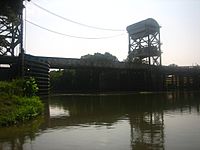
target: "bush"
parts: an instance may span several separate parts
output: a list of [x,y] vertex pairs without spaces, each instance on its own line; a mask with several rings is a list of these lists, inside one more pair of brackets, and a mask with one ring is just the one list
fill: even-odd
[[23,90],[24,96],[29,96],[27,97],[35,96],[38,90],[38,89],[35,79],[33,77],[29,77],[31,78],[25,80],[23,86]]
[[0,81],[0,94],[1,94],[5,93],[4,94],[20,96],[26,96],[28,97],[35,96],[38,90],[38,88],[34,78],[32,77],[29,78],[24,80],[20,79],[11,81],[13,82]]
[[7,93],[5,94],[11,95],[15,95],[22,96],[23,94],[23,82],[25,81],[21,80],[14,80],[11,82],[0,81],[0,94]]
[[29,98],[27,97],[9,96],[7,95],[6,97],[4,94],[3,98],[1,95],[0,100],[0,126],[6,126],[18,123],[19,122],[23,122],[26,120],[30,120],[30,119],[35,117],[43,112],[43,105],[39,98],[40,97],[33,97]]
[[33,77],[30,78],[25,80],[13,80],[12,82],[0,81],[0,126],[6,126],[18,123],[18,122],[22,122],[29,119],[33,118],[42,113],[43,109],[43,105],[39,98],[40,97],[34,96],[38,90],[38,89],[37,85]]

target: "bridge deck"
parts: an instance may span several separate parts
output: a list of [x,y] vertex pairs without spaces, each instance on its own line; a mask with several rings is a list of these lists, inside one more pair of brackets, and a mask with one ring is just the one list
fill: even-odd
[[116,61],[110,62],[97,62],[83,59],[67,58],[49,57],[34,57],[27,55],[26,56],[27,58],[32,59],[37,59],[43,61],[45,61],[49,62],[50,68],[55,69],[61,69],[78,68],[104,68],[121,69],[131,69],[129,68],[136,69],[145,69],[150,66],[146,65],[139,65],[127,63],[121,62],[114,62]]
[[100,68],[117,69],[146,69],[152,67],[154,68],[156,66],[151,66],[143,64],[142,65],[138,64],[134,64],[114,61],[112,62],[108,62],[92,61],[83,59],[67,58],[49,57],[31,57],[27,55],[26,57],[30,57],[32,59],[37,59],[42,61],[46,61],[49,62],[50,66],[50,68],[55,69],[62,69],[79,68]]
[[[200,67],[198,66],[193,67],[187,66],[183,67],[169,66],[156,66],[141,64],[137,64],[121,62],[109,62],[103,61],[105,62],[94,61],[82,59],[66,58],[46,57],[42,57],[27,55],[25,55],[25,71],[27,75],[36,77],[38,83],[41,81],[46,83],[45,86],[49,84],[49,68],[60,69],[75,69],[86,68],[91,71],[96,69],[101,72],[99,72],[97,79],[101,79],[102,84],[105,80],[105,86],[108,81],[104,77],[109,71],[112,68],[114,73],[113,75],[118,77],[122,76],[122,78],[129,78],[123,81],[125,84],[123,84],[120,80],[114,78],[123,88],[123,85],[126,87],[129,83],[129,80],[133,83],[129,86],[132,88],[137,87],[136,89],[148,88],[149,85],[151,85],[149,89],[163,89],[167,87],[187,88],[200,89]],[[9,74],[14,77],[14,72],[17,76],[17,70],[19,70],[17,64],[20,65],[19,61],[21,60],[17,57],[6,56],[2,56],[0,59],[0,68],[3,76],[5,71],[1,68],[1,64],[11,64],[10,70]],[[103,87],[103,84],[100,86]]]
[[[59,69],[86,68],[100,68],[105,69],[103,68],[114,69],[156,69],[154,68],[160,69],[162,73],[167,74],[180,74],[178,73],[190,74],[191,72],[200,73],[200,67],[198,66],[183,66],[179,67],[161,66],[151,66],[143,64],[137,64],[121,62],[103,62],[93,61],[82,59],[69,58],[51,57],[34,56],[30,55],[25,55],[25,58],[31,60],[35,60],[47,62],[49,63],[51,69]],[[0,56],[0,64],[10,64],[18,62],[19,58],[19,57],[4,56]]]
[[36,56],[34,57],[30,55],[25,55],[30,59],[37,59],[43,61],[47,61],[52,69],[62,69],[81,68],[100,68],[105,69],[103,68],[114,69],[154,69],[158,69],[162,72],[160,73],[169,74],[189,74],[192,72],[196,72],[200,73],[200,67],[196,66],[183,66],[179,67],[163,66],[155,66],[143,64],[137,64],[121,62],[107,62],[93,61],[82,59],[69,58],[51,57],[46,57]]

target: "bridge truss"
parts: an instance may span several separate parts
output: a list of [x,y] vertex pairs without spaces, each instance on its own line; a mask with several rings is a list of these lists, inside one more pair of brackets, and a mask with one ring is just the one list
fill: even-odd
[[[14,2],[5,0],[1,0],[0,5],[0,56],[12,56],[19,55],[23,50],[23,21],[22,17],[24,5],[23,7],[23,0],[17,0]],[[17,52],[17,47],[19,50],[18,54]]]
[[20,20],[21,16],[18,16],[17,20],[12,21],[11,21],[5,16],[0,16],[0,55],[2,56],[9,55],[7,56],[12,56],[16,55],[16,53],[15,51],[17,47],[20,47],[20,45],[22,42],[22,32],[21,27],[22,25],[20,21],[18,21],[18,19]]
[[135,58],[137,62],[137,57],[139,62],[151,65],[161,65],[161,61],[160,42],[159,44],[160,38],[160,33],[157,33],[153,34],[149,34],[148,36],[141,38],[135,39],[131,39],[133,38],[129,37],[129,53],[127,53],[131,56],[129,57],[133,57],[130,59],[134,59]]
[[157,66],[161,65],[161,52],[160,33],[160,27],[159,25],[154,19],[150,18],[134,24],[127,27],[127,29],[129,36],[129,46],[128,57],[129,61],[132,61],[136,63],[143,63],[151,65],[155,65]]
[[[24,77],[24,59],[23,38],[23,16],[24,0],[15,0],[15,2],[14,2],[10,0],[1,0],[0,3],[0,58],[1,56],[0,63],[0,68],[1,70],[5,70],[5,65],[9,73],[6,74],[14,74],[18,76]],[[3,68],[1,67],[4,66]]]

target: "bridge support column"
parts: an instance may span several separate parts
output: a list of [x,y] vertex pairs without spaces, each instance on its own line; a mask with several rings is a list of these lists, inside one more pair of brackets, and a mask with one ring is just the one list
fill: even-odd
[[34,77],[39,88],[38,94],[41,95],[48,95],[49,93],[50,83],[50,79],[49,70],[50,66],[49,66],[48,62],[42,62],[42,61],[37,59],[37,57],[36,57],[25,55],[24,64],[24,77],[26,78],[30,77]]

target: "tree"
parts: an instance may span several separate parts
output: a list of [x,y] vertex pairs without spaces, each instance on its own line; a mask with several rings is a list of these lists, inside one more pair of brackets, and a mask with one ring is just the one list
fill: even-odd
[[123,62],[128,63],[141,64],[147,64],[147,61],[139,58],[140,57],[133,58],[129,57],[130,55],[125,59],[124,58]]
[[170,64],[169,67],[178,67],[178,65],[174,64]]
[[103,53],[105,54],[98,53],[94,53],[94,55],[89,54],[82,56],[81,55],[81,59],[84,59],[92,61],[98,61],[103,62],[101,61],[109,62],[118,61],[117,57],[112,55],[113,54],[111,54],[107,52]]

